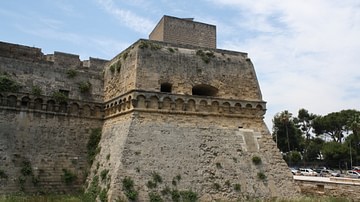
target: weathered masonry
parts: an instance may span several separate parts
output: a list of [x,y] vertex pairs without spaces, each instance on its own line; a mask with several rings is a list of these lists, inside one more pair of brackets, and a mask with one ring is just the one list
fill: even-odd
[[[86,175],[84,171],[89,169],[86,146],[90,134],[99,128],[103,131],[95,159],[87,175],[86,190],[107,197],[110,202],[118,199],[146,201],[153,197],[161,197],[166,201],[181,199],[198,199],[202,201],[224,200],[229,201],[243,200],[250,198],[290,197],[296,195],[299,189],[293,182],[292,175],[273,141],[263,120],[266,109],[252,62],[246,53],[216,49],[216,26],[164,15],[150,35],[150,40],[140,39],[109,61],[91,58],[87,61],[80,61],[78,56],[56,52],[51,55],[43,55],[40,49],[4,43],[0,43],[0,68],[2,80],[19,82],[13,88],[0,88],[0,169],[4,177],[0,179],[0,193],[14,192],[20,189],[33,192],[41,190],[52,191],[69,191],[78,189]],[[75,175],[76,179],[65,181]]]
[[[105,113],[100,152],[96,159],[89,177],[89,190],[99,178],[99,173],[106,171],[109,177],[99,184],[107,193],[110,200],[135,198],[146,201],[155,196],[160,196],[166,201],[171,201],[174,193],[179,193],[179,197],[197,197],[202,201],[223,200],[227,201],[251,198],[288,197],[296,194],[297,189],[293,182],[292,175],[289,171],[270,135],[263,120],[267,104],[263,101],[254,68],[246,53],[216,49],[214,44],[208,45],[198,41],[215,41],[215,27],[184,19],[164,16],[150,36],[150,40],[139,40],[114,58],[105,66],[104,83],[104,97]],[[196,32],[191,32],[190,28],[194,28]],[[181,36],[173,36],[179,32]]]

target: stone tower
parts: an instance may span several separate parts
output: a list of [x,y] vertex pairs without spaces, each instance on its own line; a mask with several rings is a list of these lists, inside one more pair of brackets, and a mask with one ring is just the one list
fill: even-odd
[[196,197],[201,201],[224,200],[229,201],[249,198],[289,197],[297,193],[293,182],[292,175],[273,141],[263,120],[267,105],[263,100],[254,68],[246,53],[216,49],[216,35],[215,26],[201,23],[190,20],[164,16],[151,34],[149,40],[139,40],[111,60],[105,68],[104,75],[104,87],[105,115],[100,144],[101,149],[93,164],[91,173],[88,178],[88,191],[93,186],[98,186],[108,194],[108,200],[136,198],[140,201],[148,201],[152,197],[161,197],[166,201]]

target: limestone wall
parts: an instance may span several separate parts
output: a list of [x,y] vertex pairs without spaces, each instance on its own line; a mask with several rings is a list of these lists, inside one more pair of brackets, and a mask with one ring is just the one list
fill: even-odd
[[[102,75],[103,67],[107,61],[98,59],[91,58],[86,61],[80,61],[79,56],[71,54],[56,52],[51,55],[43,55],[40,49],[1,42],[0,45],[0,75],[6,75],[13,80],[17,82],[21,85],[20,92],[32,94],[34,88],[39,89],[39,94],[46,96],[52,96],[54,92],[63,91],[71,99],[78,99],[98,102],[102,102],[103,98],[103,79]],[[89,85],[89,89],[82,92],[80,88],[85,85]]]
[[[173,115],[153,112],[134,112],[125,115],[109,118],[105,122],[101,144],[101,151],[97,160],[99,167],[94,173],[99,176],[102,170],[109,169],[107,181],[100,181],[100,185],[104,189],[110,188],[109,196],[112,200],[121,197],[125,198],[122,180],[126,177],[130,177],[135,182],[135,188],[139,193],[139,200],[148,200],[148,194],[152,192],[159,193],[167,187],[171,189],[180,191],[189,190],[196,192],[203,202],[217,199],[225,201],[252,198],[287,197],[296,195],[298,189],[294,186],[292,176],[261,119],[253,118],[243,118],[208,116],[197,116],[190,113],[177,114]],[[149,187],[148,183],[153,180],[154,172],[162,177],[162,182],[155,187]],[[262,163],[256,166],[252,161],[253,156],[259,156]],[[239,129],[239,123],[246,125],[249,129]],[[259,179],[258,174],[263,173],[267,179]],[[170,200],[171,196],[166,194],[165,201]],[[236,186],[240,186],[240,190],[234,190]],[[111,155],[110,160],[105,157]]]
[[[210,50],[192,46],[184,46],[152,41],[140,40],[113,59],[105,69],[105,101],[114,99],[118,96],[135,89],[139,90],[154,91],[160,92],[162,84],[167,83],[171,85],[171,94],[193,95],[192,90],[194,86],[201,85],[207,85],[213,87],[219,91],[214,97],[243,100],[262,101],[262,97],[254,68],[246,53],[242,53],[229,51],[210,49]],[[116,69],[118,64],[121,64],[121,68]]]
[[[69,192],[78,191],[82,186],[88,166],[86,145],[92,129],[102,127],[103,119],[103,85],[102,70],[106,61],[92,58],[81,62],[78,55],[56,52],[50,55],[43,55],[41,49],[0,42],[0,76],[1,80],[0,95],[0,194],[20,191],[31,192]],[[64,177],[72,174],[76,179],[66,183]],[[10,81],[20,87],[16,89],[7,89]],[[82,91],[80,86],[85,83],[90,85],[87,91]],[[60,97],[58,93],[63,93]]]
[[149,38],[150,40],[154,40],[167,42],[179,44],[184,44],[197,46],[211,48],[216,48],[216,26],[199,22],[194,21],[190,18],[179,18],[168,16],[164,16],[159,22],[152,32],[150,33]]
[[[102,127],[102,118],[80,113],[74,114],[61,112],[49,111],[38,109],[30,109],[26,106],[14,106],[6,105],[6,102],[1,102],[0,109],[0,169],[5,175],[0,178],[0,194],[23,191],[27,192],[52,193],[74,192],[79,191],[82,186],[88,168],[86,144],[92,129]],[[76,179],[67,184],[64,179],[65,173],[64,169],[69,172],[75,175]]]

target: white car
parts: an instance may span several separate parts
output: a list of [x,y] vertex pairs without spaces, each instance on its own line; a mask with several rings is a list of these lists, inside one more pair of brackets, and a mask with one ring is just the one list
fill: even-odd
[[352,178],[360,178],[360,173],[356,171],[352,170],[348,170],[350,171],[347,171],[347,175]]
[[318,174],[313,170],[309,168],[299,168],[300,174],[300,175],[309,176],[317,176]]

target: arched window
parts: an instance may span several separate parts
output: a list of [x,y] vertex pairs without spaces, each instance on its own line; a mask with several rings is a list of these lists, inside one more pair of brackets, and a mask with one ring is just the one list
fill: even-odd
[[161,92],[166,92],[171,93],[172,89],[172,84],[168,83],[162,83],[160,89]]
[[209,96],[216,96],[218,92],[218,89],[212,86],[204,84],[199,84],[201,85],[197,85],[192,88],[192,95]]

